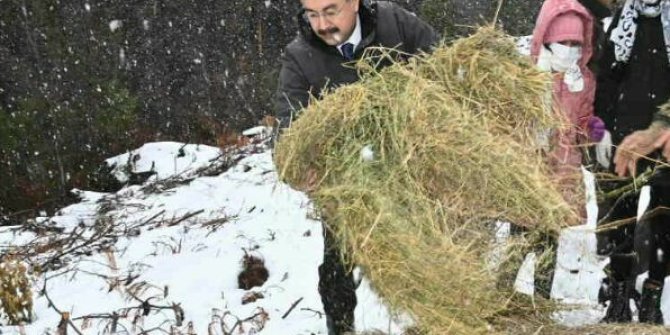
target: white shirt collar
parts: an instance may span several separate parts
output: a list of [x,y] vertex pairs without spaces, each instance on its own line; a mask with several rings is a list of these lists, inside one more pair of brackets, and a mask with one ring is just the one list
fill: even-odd
[[354,49],[355,51],[357,47],[360,43],[362,39],[361,26],[360,17],[361,16],[357,15],[356,20],[356,25],[349,39],[342,43],[337,46],[337,48],[342,54],[342,50],[341,48],[344,44],[349,43],[353,44]]

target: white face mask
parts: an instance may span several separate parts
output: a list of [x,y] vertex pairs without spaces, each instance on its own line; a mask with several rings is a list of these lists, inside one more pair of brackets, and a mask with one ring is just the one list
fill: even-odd
[[641,14],[648,17],[655,17],[659,15],[661,11],[660,0],[639,0],[635,5],[636,10]]
[[550,60],[552,70],[559,72],[565,72],[571,67],[577,64],[581,58],[582,52],[582,46],[568,46],[558,43],[551,43],[549,46],[552,55]]

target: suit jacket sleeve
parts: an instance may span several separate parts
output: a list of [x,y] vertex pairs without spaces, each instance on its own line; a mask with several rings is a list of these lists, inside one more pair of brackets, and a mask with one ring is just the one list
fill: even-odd
[[282,56],[281,61],[282,65],[280,70],[278,87],[275,98],[275,106],[276,116],[280,123],[280,127],[284,128],[289,126],[291,120],[295,118],[295,114],[303,107],[307,106],[310,94],[310,87],[309,83],[295,58],[287,50]]
[[412,13],[396,5],[395,13],[399,27],[398,27],[404,41],[407,45],[408,52],[414,54],[421,51],[428,52],[432,50],[436,46],[439,41],[439,36],[430,25]]

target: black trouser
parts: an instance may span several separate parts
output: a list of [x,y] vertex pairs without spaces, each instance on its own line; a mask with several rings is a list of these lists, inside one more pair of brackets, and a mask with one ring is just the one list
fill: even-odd
[[[644,217],[638,222],[620,226],[615,229],[597,234],[598,242],[598,254],[610,256],[610,277],[617,281],[634,279],[637,275],[645,271],[649,270],[649,278],[662,283],[668,272],[668,265],[670,265],[670,214],[662,208],[670,206],[670,169],[658,169],[648,183],[651,188],[651,200]],[[637,215],[637,208],[640,192],[634,192],[620,198],[612,205],[601,204],[601,210],[608,210],[604,223],[633,218]]]
[[354,312],[357,302],[353,274],[344,263],[337,240],[330,230],[324,225],[323,229],[324,243],[324,257],[322,265],[319,268],[319,284],[318,288],[327,318],[329,330],[329,334],[339,335],[354,330]]
[[[649,255],[649,278],[662,283],[667,275],[670,262],[670,211],[670,183],[670,169],[663,169],[652,178],[651,193],[651,200],[649,208],[646,212],[648,216],[643,222],[648,222],[651,237],[648,249],[644,251]],[[635,246],[640,245],[637,249],[642,249],[648,244],[638,239]]]

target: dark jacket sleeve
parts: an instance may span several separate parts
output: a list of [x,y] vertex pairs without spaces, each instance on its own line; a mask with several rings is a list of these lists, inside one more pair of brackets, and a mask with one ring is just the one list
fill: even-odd
[[310,86],[295,58],[292,56],[287,48],[281,59],[282,66],[280,71],[278,87],[275,98],[275,110],[276,116],[280,123],[280,127],[284,128],[289,126],[291,120],[295,118],[295,114],[303,107],[308,105],[310,93]]
[[430,25],[412,13],[394,4],[395,9],[395,13],[399,28],[403,40],[407,44],[408,52],[415,54],[421,51],[428,52],[439,43],[439,36]]
[[606,125],[611,125],[614,118],[614,109],[616,102],[620,84],[625,70],[625,64],[616,61],[614,50],[614,44],[608,40],[613,28],[618,22],[612,22],[608,32],[601,42],[603,43],[597,69],[598,69],[594,111],[595,115],[599,117],[604,121]]

